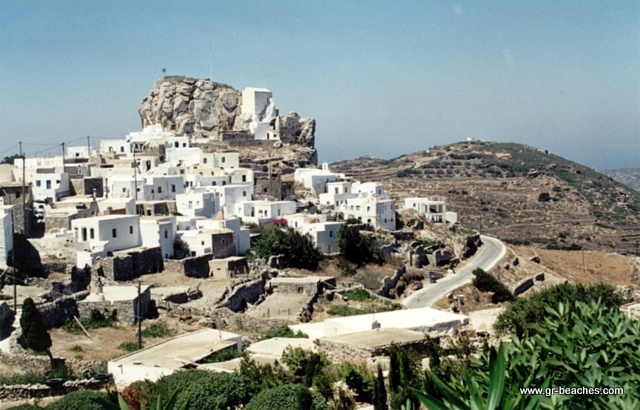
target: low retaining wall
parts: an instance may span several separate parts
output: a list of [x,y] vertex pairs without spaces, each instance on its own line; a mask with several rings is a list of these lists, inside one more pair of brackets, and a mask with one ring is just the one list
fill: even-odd
[[100,390],[114,384],[112,378],[109,374],[109,377],[103,380],[98,380],[94,378],[74,381],[67,381],[59,385],[49,386],[44,384],[0,386],[0,402],[14,401],[18,400],[56,396],[62,396],[76,391],[89,390]]
[[178,272],[188,277],[201,278],[207,278],[212,275],[209,263],[213,258],[213,255],[202,255],[204,256],[188,257],[190,258],[165,260],[165,270]]

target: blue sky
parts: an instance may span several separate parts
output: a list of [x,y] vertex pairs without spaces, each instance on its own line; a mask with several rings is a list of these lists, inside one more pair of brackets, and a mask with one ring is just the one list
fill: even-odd
[[[0,157],[17,152],[17,141],[22,141],[28,156],[47,149],[47,145],[84,138],[118,138],[141,128],[137,108],[165,67],[168,74],[210,78],[241,90],[248,86],[269,88],[281,113],[292,111],[317,120],[316,144],[321,161],[332,162],[368,154],[387,159],[433,146],[464,140],[468,136],[487,140],[517,142],[535,146],[601,170],[626,167],[640,167],[640,3],[636,1],[516,1],[343,1],[60,1],[0,0]],[[210,66],[209,43],[213,51],[213,70]]]

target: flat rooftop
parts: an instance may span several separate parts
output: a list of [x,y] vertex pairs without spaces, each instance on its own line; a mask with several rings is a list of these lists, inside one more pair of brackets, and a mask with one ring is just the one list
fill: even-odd
[[445,312],[430,308],[418,308],[370,314],[327,319],[320,323],[293,325],[289,327],[295,331],[299,330],[313,338],[323,338],[370,330],[372,322],[376,319],[380,324],[382,329],[391,328],[400,328],[423,332],[438,332],[460,327],[469,323],[469,317],[462,315]]
[[114,359],[113,362],[124,365],[136,365],[151,366],[170,369],[178,369],[189,363],[193,363],[206,357],[216,352],[237,344],[229,339],[241,336],[232,333],[219,331],[212,329],[201,330],[181,335],[130,354]]
[[345,334],[324,339],[331,342],[367,348],[372,348],[388,346],[393,343],[407,343],[420,341],[425,339],[425,334],[423,333],[401,328],[381,328]]
[[290,346],[293,348],[301,348],[314,351],[318,349],[311,339],[303,338],[273,338],[262,341],[253,343],[247,348],[247,352],[252,355],[265,356],[277,358],[280,358],[285,349]]
[[[103,286],[103,294],[105,298],[105,301],[115,302],[116,301],[126,301],[133,300],[137,298],[138,292],[137,286]],[[150,285],[141,285],[141,293],[146,292]],[[80,301],[81,304],[84,301]]]

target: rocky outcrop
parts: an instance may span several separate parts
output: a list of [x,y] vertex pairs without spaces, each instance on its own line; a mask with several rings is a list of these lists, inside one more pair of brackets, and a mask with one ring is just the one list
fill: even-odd
[[240,105],[242,94],[228,85],[213,82],[206,79],[198,79],[181,76],[167,76],[157,81],[147,97],[143,100],[138,110],[144,127],[155,124],[161,124],[165,131],[175,131],[178,135],[189,134],[200,136],[217,135],[220,131],[236,129],[247,129],[240,124],[236,124],[236,119],[240,120]]
[[157,82],[138,108],[143,128],[155,124],[161,124],[164,130],[174,132],[178,135],[191,135],[197,138],[207,137],[213,141],[226,139],[222,135],[227,132],[243,132],[251,135],[256,128],[252,121],[268,121],[271,139],[278,139],[284,144],[296,144],[311,148],[315,146],[315,120],[302,118],[294,111],[285,116],[279,116],[271,101],[269,113],[261,116],[252,114],[248,106],[243,112],[241,92],[228,85],[214,82],[208,79],[199,79],[182,76],[166,76]]

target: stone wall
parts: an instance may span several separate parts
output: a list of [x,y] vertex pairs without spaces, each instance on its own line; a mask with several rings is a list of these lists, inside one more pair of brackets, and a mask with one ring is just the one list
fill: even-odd
[[[380,356],[384,356],[388,355],[389,345],[381,346],[370,348],[363,347],[329,341],[325,339],[318,339],[316,342],[319,350],[327,354],[332,360],[339,361],[347,361],[352,362],[365,361],[370,358]],[[396,343],[402,348],[411,348],[418,352],[422,352],[425,348],[425,341],[423,340],[404,343]]]
[[[137,323],[138,311],[138,296],[130,300],[108,301],[79,301],[77,304],[77,309],[80,317],[90,317],[91,312],[94,308],[100,311],[107,317],[116,309],[118,321],[124,322],[132,324]],[[149,312],[151,305],[151,298],[150,287],[148,287],[140,294],[141,305],[140,317],[145,318]]]
[[212,235],[212,254],[214,258],[224,258],[236,255],[236,249],[235,240],[233,232],[221,232]]
[[244,311],[249,303],[255,303],[265,293],[264,282],[262,279],[258,279],[243,283],[232,290],[227,298],[223,301],[223,305],[234,312]]
[[97,270],[101,275],[106,278],[107,283],[113,283],[116,281],[123,281],[132,280],[144,274],[155,273],[161,272],[164,268],[164,264],[160,247],[154,247],[152,248],[131,250],[129,251],[116,252],[111,256],[97,260],[94,264],[93,269]]
[[62,326],[69,320],[78,315],[78,305],[77,301],[81,300],[87,297],[89,293],[87,290],[59,298],[54,301],[38,305],[38,310],[41,312],[45,326],[49,329]]
[[382,287],[376,292],[379,296],[387,297],[390,291],[395,288],[398,283],[400,279],[406,272],[406,268],[403,266],[395,271],[393,276],[389,277],[385,277]]
[[55,385],[38,384],[34,385],[6,385],[0,386],[0,402],[8,402],[26,399],[49,397],[56,396],[63,396],[72,392],[87,390],[101,390],[113,385],[113,378],[110,376],[99,380],[94,378],[81,380],[69,381]]
[[95,188],[95,193],[96,197],[103,197],[104,193],[104,182],[103,178],[99,177],[84,177],[80,176],[69,179],[72,186],[72,192],[76,195],[92,195]]
[[208,278],[211,274],[211,269],[209,263],[213,258],[212,254],[205,255],[180,259],[172,259],[163,261],[165,270],[178,272],[188,277],[201,278]]

